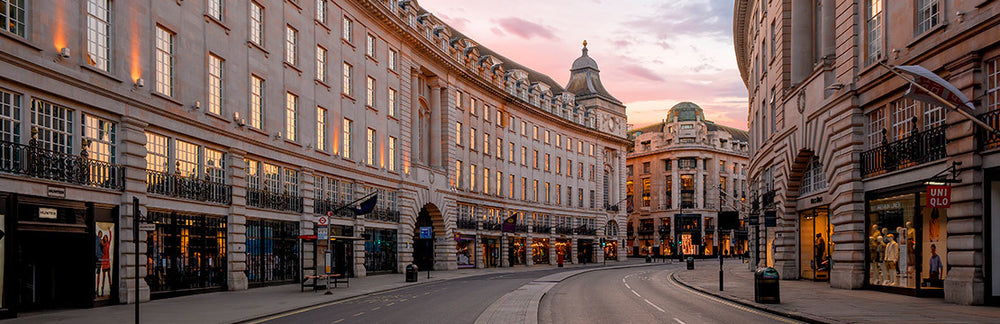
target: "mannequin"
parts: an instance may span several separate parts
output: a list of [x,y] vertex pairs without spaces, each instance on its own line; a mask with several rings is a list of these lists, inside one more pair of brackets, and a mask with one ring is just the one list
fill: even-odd
[[878,254],[877,250],[878,246],[879,226],[877,225],[872,225],[872,228],[870,236],[868,240],[869,255],[871,259],[871,263],[869,272],[870,283],[876,284],[878,279],[878,268],[877,266],[880,261],[878,258]]
[[898,227],[897,229],[899,249],[898,255],[899,259],[898,265],[899,269],[899,286],[909,286],[909,278],[907,266],[908,262],[909,262],[908,247],[907,231],[905,227]]
[[884,285],[887,281],[887,277],[885,265],[885,251],[886,245],[884,240],[884,236],[879,235],[876,240],[877,240],[877,250],[876,257],[873,259],[876,260],[876,265],[877,279],[875,284],[880,285]]
[[885,272],[887,273],[888,281],[887,285],[897,285],[897,275],[898,269],[897,267],[900,255],[899,252],[899,244],[896,242],[893,234],[888,234],[885,238],[887,242],[885,248]]

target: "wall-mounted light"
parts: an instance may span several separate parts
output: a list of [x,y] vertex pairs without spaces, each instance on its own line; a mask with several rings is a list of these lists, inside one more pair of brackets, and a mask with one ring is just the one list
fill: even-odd
[[957,11],[956,14],[956,16],[959,18],[957,19],[959,23],[963,23],[964,21],[964,17],[966,13],[961,11]]
[[143,88],[144,86],[144,79],[142,78],[140,78],[135,81],[135,86],[139,88]]
[[59,56],[63,59],[66,59],[70,57],[71,55],[70,49],[67,47],[63,47],[60,51],[60,52]]
[[196,110],[201,108],[201,106],[200,101],[196,101],[193,105],[192,108]]
[[233,119],[235,123],[236,122],[238,126],[242,127],[245,125],[245,121],[244,119],[240,117],[240,115],[238,111],[234,111],[233,115]]
[[844,88],[844,84],[838,83],[834,83],[825,88],[828,90],[840,90]]

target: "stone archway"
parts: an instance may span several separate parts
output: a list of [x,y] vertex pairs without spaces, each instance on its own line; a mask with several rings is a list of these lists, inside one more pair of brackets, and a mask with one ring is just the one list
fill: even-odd
[[[441,267],[435,266],[435,263],[439,263],[444,260],[436,260],[437,251],[442,249],[441,244],[436,244],[440,238],[446,238],[446,231],[441,211],[437,206],[431,203],[426,203],[420,210],[414,223],[413,236],[413,263],[417,265],[419,270],[434,270]],[[423,230],[425,235],[421,235]]]

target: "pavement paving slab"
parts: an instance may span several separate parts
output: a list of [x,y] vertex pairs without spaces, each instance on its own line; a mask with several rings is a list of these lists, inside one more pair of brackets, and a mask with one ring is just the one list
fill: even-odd
[[870,290],[852,290],[831,288],[828,283],[803,280],[780,280],[780,304],[760,304],[753,301],[753,273],[747,265],[737,260],[726,260],[724,268],[724,291],[719,291],[719,268],[717,260],[698,260],[694,270],[679,270],[673,274],[673,278],[683,285],[735,302],[785,316],[814,323],[1000,323],[1000,308],[989,306],[967,306],[948,303],[941,298],[924,298]]

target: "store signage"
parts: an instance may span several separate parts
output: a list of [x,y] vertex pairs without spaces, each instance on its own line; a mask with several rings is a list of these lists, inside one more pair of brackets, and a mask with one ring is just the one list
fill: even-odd
[[318,227],[317,230],[317,239],[320,240],[328,240],[329,238],[329,228],[324,226],[325,227]]
[[143,222],[139,224],[139,230],[142,231],[155,231],[156,229],[156,225],[155,223],[151,223]]
[[58,215],[58,210],[54,208],[39,208],[38,213],[38,217],[41,219],[57,219]]
[[765,227],[776,227],[776,221],[777,217],[776,215],[776,211],[765,211],[764,214],[764,223]]
[[927,204],[929,208],[950,208],[951,192],[951,187],[946,185],[930,185],[927,187],[928,197]]
[[813,204],[822,202],[823,201],[823,197],[821,196],[817,197],[815,197],[810,199],[810,203],[814,203]]
[[62,187],[58,187],[48,186],[47,189],[47,196],[55,198],[65,198],[66,196],[66,189]]
[[431,235],[432,227],[420,227],[420,238],[423,239],[430,239],[431,237]]
[[317,225],[320,226],[327,226],[329,225],[329,221],[328,217],[324,216],[320,216],[317,220]]

